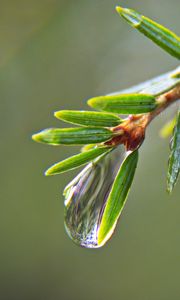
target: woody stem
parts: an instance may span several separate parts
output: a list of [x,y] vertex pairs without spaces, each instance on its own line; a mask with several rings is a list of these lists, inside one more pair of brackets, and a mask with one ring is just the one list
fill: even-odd
[[147,123],[146,127],[154,118],[162,112],[168,107],[176,101],[180,99],[180,84],[176,86],[176,87],[169,91],[163,94],[158,97],[157,101],[159,104],[157,108],[153,111],[147,114]]
[[176,86],[176,87],[169,91],[157,97],[157,108],[153,111],[145,114],[131,115],[121,124],[116,127],[112,128],[112,131],[117,134],[110,140],[105,143],[105,145],[112,146],[116,146],[120,144],[124,144],[127,150],[131,150],[132,151],[139,147],[142,143],[144,139],[145,135],[145,131],[147,127],[151,121],[168,107],[176,101],[180,99],[180,84]]

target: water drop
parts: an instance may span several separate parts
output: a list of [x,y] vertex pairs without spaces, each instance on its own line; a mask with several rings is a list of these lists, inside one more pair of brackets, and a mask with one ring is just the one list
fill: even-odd
[[125,152],[122,145],[120,147],[92,163],[88,164],[76,178],[66,187],[64,192],[65,198],[65,227],[68,234],[75,243],[86,248],[98,248],[97,235],[100,222],[101,221],[106,201],[119,168],[125,156]]

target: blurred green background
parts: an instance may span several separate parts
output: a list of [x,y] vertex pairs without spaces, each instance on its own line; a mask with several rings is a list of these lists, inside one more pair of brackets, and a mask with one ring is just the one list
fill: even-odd
[[149,127],[146,140],[141,150],[140,160],[132,190],[115,234],[111,241],[102,249],[89,250],[78,247],[67,237],[63,224],[63,202],[62,189],[73,177],[76,172],[54,177],[44,178],[43,171],[50,165],[76,152],[77,148],[59,147],[53,148],[31,142],[31,134],[41,129],[52,126],[64,125],[53,118],[53,111],[63,109],[87,109],[86,101],[89,97],[122,89],[172,69],[176,67],[177,61],[128,26],[115,12],[115,4],[134,8],[165,25],[178,33],[180,4],[179,0],[122,1],[104,0],[1,0],[0,19],[0,80],[1,168],[0,177],[1,187],[0,232],[1,236],[0,255],[0,300],[26,300],[87,299],[160,300],[179,299],[180,291],[179,279],[180,275],[180,203],[179,199],[180,185],[177,185],[172,196],[168,196],[165,190],[167,159],[169,150],[168,141],[159,138],[159,128],[173,115],[174,107],[163,114]]

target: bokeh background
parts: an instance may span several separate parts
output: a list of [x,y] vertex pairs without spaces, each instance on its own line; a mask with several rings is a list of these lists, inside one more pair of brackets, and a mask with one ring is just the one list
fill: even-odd
[[174,107],[163,114],[150,126],[145,143],[142,148],[138,167],[131,192],[114,237],[104,248],[96,250],[87,250],[76,246],[66,235],[63,224],[63,202],[62,189],[72,179],[76,172],[49,178],[43,177],[43,171],[53,163],[65,158],[77,151],[77,147],[52,147],[34,143],[31,139],[31,134],[46,127],[64,125],[53,118],[53,112],[62,109],[87,109],[86,100],[90,97],[123,89],[176,67],[177,61],[128,26],[115,12],[115,5],[119,4],[126,7],[131,7],[179,32],[179,16],[180,4],[179,0],[121,1],[105,0],[1,0],[0,19],[0,107],[1,163],[0,180],[1,186],[0,233],[1,237],[0,250],[0,299],[5,300],[52,300],[87,299],[160,300],[179,299],[180,291],[180,217],[180,185],[176,186],[173,196],[169,197],[165,191],[167,160],[169,149],[168,140],[159,139],[159,129],[173,115]]

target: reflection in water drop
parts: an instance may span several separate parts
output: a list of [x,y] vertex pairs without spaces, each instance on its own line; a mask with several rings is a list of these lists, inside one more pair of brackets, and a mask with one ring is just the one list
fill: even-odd
[[125,154],[122,145],[120,147],[92,163],[88,164],[78,176],[66,187],[64,192],[65,198],[65,226],[68,234],[73,241],[79,245],[89,248],[95,248],[99,247],[97,240],[97,236],[98,230],[104,209],[106,201],[119,168],[124,158]]

